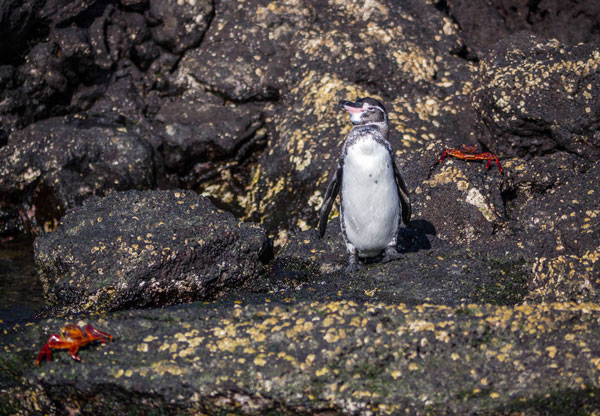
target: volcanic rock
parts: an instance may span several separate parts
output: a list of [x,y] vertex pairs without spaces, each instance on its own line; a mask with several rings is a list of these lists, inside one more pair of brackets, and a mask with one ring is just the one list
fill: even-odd
[[470,305],[455,307],[428,304],[413,306],[398,304],[316,301],[291,304],[270,302],[252,306],[192,304],[183,307],[121,312],[74,321],[80,325],[90,324],[113,335],[113,342],[92,344],[79,352],[82,363],[73,362],[66,351],[53,350],[53,361],[34,366],[34,358],[49,336],[69,321],[63,318],[40,321],[37,325],[7,330],[0,340],[0,408],[9,413],[20,411],[32,413],[129,414],[138,412],[177,414],[221,414],[231,412],[252,415],[284,413],[295,414],[491,414],[563,414],[590,413],[599,407],[598,358],[593,352],[600,350],[600,310],[597,304],[554,303],[509,307]]
[[87,198],[93,195],[101,196],[116,190],[154,188],[158,182],[157,173],[162,167],[151,145],[145,138],[145,133],[114,114],[59,117],[41,121],[11,135],[7,145],[0,149],[0,159],[6,162],[0,166],[0,204],[14,210],[31,211],[32,226],[56,223],[67,209],[78,205]]
[[217,210],[207,199],[192,192],[176,191],[130,191],[112,194],[104,198],[89,198],[81,206],[65,216],[56,231],[40,236],[35,243],[35,258],[48,302],[58,310],[69,312],[115,310],[135,307],[164,306],[200,299],[213,299],[223,288],[237,285],[257,275],[268,258],[269,241],[259,225],[241,223],[230,214]]

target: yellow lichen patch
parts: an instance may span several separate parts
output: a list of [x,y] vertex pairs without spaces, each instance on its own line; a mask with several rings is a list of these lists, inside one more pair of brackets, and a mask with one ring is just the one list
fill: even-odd
[[337,342],[340,338],[338,334],[335,329],[332,329],[328,330],[323,339],[327,342],[329,343],[333,343]]
[[433,187],[444,185],[450,183],[455,183],[461,180],[468,182],[467,178],[461,171],[454,167],[449,165],[443,165],[442,169],[431,178],[431,179],[423,181],[423,185],[427,185]]
[[600,257],[600,247],[592,251],[586,251],[582,256],[570,255],[560,255],[549,259],[544,257],[537,259],[534,263],[532,268],[533,276],[533,289],[528,296],[533,299],[544,299],[548,297],[558,299],[570,299],[572,294],[577,293],[595,293],[600,285],[600,277],[597,271],[598,267],[595,264]]
[[165,360],[154,362],[151,366],[152,371],[157,374],[162,375],[166,374],[166,373],[178,376],[188,373],[190,370],[187,368],[176,365],[173,361]]
[[367,24],[366,30],[360,31],[359,34],[361,40],[367,44],[380,45],[388,45],[393,43],[395,47],[384,47],[382,49],[389,58],[395,62],[399,71],[405,74],[415,82],[425,80],[431,82],[438,71],[438,67],[435,61],[435,54],[433,50],[424,50],[417,44],[406,38],[403,33],[403,27],[399,25],[388,27],[384,27],[373,21]]
[[254,361],[253,361],[255,365],[259,366],[263,366],[267,364],[267,362],[264,355],[262,354],[261,354],[255,358]]
[[410,323],[409,326],[409,330],[414,332],[429,331],[434,331],[435,329],[435,325],[431,322],[426,321],[422,320],[414,320],[416,321]]

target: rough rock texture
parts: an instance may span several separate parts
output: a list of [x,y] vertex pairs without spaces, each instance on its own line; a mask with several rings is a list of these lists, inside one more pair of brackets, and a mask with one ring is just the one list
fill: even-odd
[[[41,238],[38,253],[49,299],[57,303],[45,313],[157,306],[218,296],[219,304],[79,316],[116,335],[114,344],[82,350],[83,364],[74,363],[61,351],[38,371],[29,366],[41,346],[67,319],[33,322],[7,331],[0,342],[0,413],[97,413],[386,414],[412,413],[481,414],[589,414],[600,409],[598,327],[600,296],[599,104],[600,14],[597,1],[460,0],[404,1],[141,0],[0,0],[0,242],[12,237],[21,222],[28,231],[83,203],[56,231]],[[382,265],[376,258],[352,276],[342,274],[347,258],[335,219],[321,241],[314,230],[325,187],[351,124],[336,102],[371,95],[388,107],[392,125],[390,141],[413,201],[413,219],[399,234],[402,259]],[[439,165],[442,150],[473,143],[498,155],[504,170],[450,157]],[[118,194],[112,191],[160,187],[188,188],[178,193]],[[103,113],[101,124],[65,121],[57,115]],[[217,206],[265,226],[243,225],[193,193],[205,194]],[[279,252],[268,262],[265,232],[272,236]]]
[[[350,124],[336,103],[343,98],[371,95],[381,99],[389,106],[391,120],[398,131],[392,134],[391,141],[398,154],[404,156],[410,150],[418,148],[437,137],[454,137],[456,128],[452,122],[440,122],[456,109],[444,105],[444,97],[462,87],[450,75],[461,77],[469,73],[468,63],[452,54],[461,49],[461,41],[452,22],[434,7],[426,8],[416,2],[409,1],[396,6],[382,3],[366,10],[352,3],[320,4],[304,4],[304,8],[295,8],[295,14],[304,17],[291,39],[294,52],[289,87],[281,93],[282,110],[274,114],[268,151],[260,160],[250,193],[248,218],[259,219],[271,230],[278,223],[278,243],[284,242],[288,230],[305,229],[316,220],[316,212],[321,202],[329,171],[334,168],[344,135],[349,131]],[[399,160],[400,170],[405,171],[409,162],[402,156]],[[269,10],[263,21],[270,22],[278,10]],[[311,16],[314,20],[309,26],[305,16]],[[409,182],[409,189],[417,185]]]
[[59,311],[94,311],[166,305],[215,297],[223,288],[236,285],[257,274],[268,259],[268,239],[260,226],[240,223],[230,214],[218,210],[205,198],[191,192],[175,191],[131,191],[112,194],[104,199],[90,198],[79,208],[65,216],[57,230],[38,238],[35,243],[35,258],[48,302]]
[[247,288],[250,292],[269,293],[271,299],[325,300],[332,299],[348,299],[358,302],[372,301],[416,305],[424,303],[455,305],[466,303],[489,303],[499,305],[512,305],[523,301],[528,293],[528,287],[533,278],[531,261],[523,251],[514,248],[512,243],[503,245],[475,244],[465,247],[450,247],[415,223],[413,228],[401,230],[399,245],[405,254],[403,259],[384,264],[380,263],[381,257],[368,261],[365,270],[346,276],[343,271],[349,260],[340,234],[338,221],[334,220],[329,226],[324,239],[320,240],[316,229],[299,233],[278,253],[266,278]]
[[596,2],[582,2],[575,0],[542,0],[538,1],[514,0],[493,0],[493,4],[504,21],[507,28],[510,32],[517,32],[523,30],[529,30],[549,38],[556,38],[567,44],[576,44],[582,42],[600,41],[600,5]]
[[[190,99],[177,99],[163,104],[156,116],[157,124],[156,130],[162,138],[162,151],[167,171],[179,175],[180,183],[187,188],[197,189],[206,180],[219,174],[223,169],[232,168],[242,162],[253,147],[257,146],[264,134],[259,131],[263,124],[263,116],[260,107],[253,104],[234,106],[229,106]],[[244,191],[242,187],[236,194]],[[228,161],[224,166],[223,161]]]
[[114,115],[107,114],[94,116],[70,116],[45,120],[34,124],[23,130],[12,134],[7,145],[0,149],[0,159],[6,162],[0,165],[0,205],[12,210],[28,211],[32,229],[37,225],[53,229],[67,209],[78,205],[88,197],[94,195],[100,196],[118,190],[154,188],[158,182],[157,174],[161,169],[160,161],[156,157],[154,150],[143,131]]
[[600,405],[600,337],[600,309],[597,304],[553,303],[505,307],[465,305],[456,308],[429,304],[412,306],[344,301],[221,307],[199,303],[177,308],[120,313],[74,321],[80,324],[90,323],[114,336],[114,342],[89,346],[80,352],[82,363],[73,362],[65,351],[54,351],[52,362],[43,362],[38,370],[32,361],[50,333],[57,331],[67,320],[53,318],[25,328],[9,329],[0,340],[0,408],[4,413],[27,412],[97,414],[222,414],[230,412],[253,415],[274,414],[592,414]]
[[212,1],[207,0],[201,1],[187,1],[187,2],[172,0],[150,0],[150,10],[152,17],[157,20],[156,26],[151,29],[153,37],[158,44],[166,48],[176,54],[180,54],[186,50],[194,47],[198,45],[202,39],[214,12]]
[[522,32],[498,42],[482,59],[477,87],[472,94],[473,105],[489,132],[490,137],[481,139],[486,145],[507,156],[529,157],[563,150],[596,160],[600,155],[600,52],[596,44],[587,44],[564,48],[557,40],[546,40]]

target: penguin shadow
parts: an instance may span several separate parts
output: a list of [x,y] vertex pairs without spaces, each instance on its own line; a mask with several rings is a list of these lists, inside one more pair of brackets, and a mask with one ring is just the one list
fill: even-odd
[[423,250],[429,250],[433,248],[432,243],[438,240],[436,236],[437,234],[436,230],[433,224],[426,220],[423,219],[411,220],[407,227],[400,227],[397,239],[397,251],[400,253],[414,253]]

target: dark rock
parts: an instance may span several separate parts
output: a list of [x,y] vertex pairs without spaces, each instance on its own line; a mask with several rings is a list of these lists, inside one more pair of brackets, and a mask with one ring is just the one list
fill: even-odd
[[558,153],[542,158],[538,158],[533,162],[515,161],[511,167],[523,174],[513,176],[510,181],[513,187],[510,198],[516,202],[512,204],[510,214],[512,221],[511,227],[519,237],[523,244],[529,245],[528,250],[534,250],[540,257],[559,252],[566,255],[583,255],[586,251],[596,249],[600,240],[597,214],[600,207],[600,202],[594,184],[599,180],[598,161],[588,165],[574,155]]
[[[450,247],[431,234],[426,233],[426,228],[417,223],[400,231],[398,251],[405,254],[401,259],[387,263],[381,263],[382,256],[367,260],[364,270],[348,275],[343,272],[349,261],[339,227],[339,221],[330,222],[324,239],[319,239],[316,230],[302,232],[292,238],[277,255],[265,280],[252,282],[247,291],[267,294],[271,300],[293,299],[297,301],[343,299],[359,302],[384,302],[392,304],[405,303],[411,305],[426,303],[457,305],[464,303],[511,305],[523,301],[528,292],[528,286],[533,280],[531,266],[525,252],[514,248],[511,241],[494,241],[466,246]],[[243,299],[244,294],[233,294]]]
[[114,193],[102,199],[94,198],[86,200],[82,206],[64,217],[57,230],[38,238],[35,243],[35,256],[47,300],[60,311],[95,311],[176,304],[193,300],[215,298],[223,288],[237,285],[258,275],[268,253],[268,239],[259,225],[240,223],[230,214],[217,210],[207,199],[192,192],[174,191],[131,191],[123,193]]
[[22,57],[22,55],[29,41],[35,39],[37,30],[36,26],[38,14],[44,3],[44,0],[2,0],[0,4],[0,64],[18,62]]
[[281,106],[267,122],[271,139],[256,171],[258,180],[252,184],[246,210],[248,218],[262,221],[271,232],[278,233],[276,243],[283,244],[288,233],[306,229],[315,223],[328,178],[337,161],[343,139],[350,127],[347,117],[337,106],[338,100],[369,96],[379,98],[387,107],[393,127],[390,138],[401,172],[407,175],[407,184],[411,193],[423,179],[413,182],[410,175],[413,170],[426,173],[441,151],[432,146],[426,157],[412,156],[412,152],[423,148],[436,139],[436,144],[464,140],[457,130],[459,123],[456,114],[462,110],[444,101],[460,91],[462,79],[470,77],[468,63],[455,55],[462,47],[454,23],[432,5],[424,7],[421,3],[406,2],[399,7],[364,8],[358,5],[307,5],[289,12],[292,16],[287,16],[284,11],[276,9],[265,11],[264,21],[292,20],[294,15],[298,30],[290,37],[294,53],[287,76],[289,88],[283,90],[280,100]]
[[126,7],[131,8],[135,10],[142,9],[147,5],[148,1],[149,0],[119,0],[121,4],[122,5]]
[[251,415],[272,414],[517,414],[566,414],[591,413],[600,406],[598,372],[599,361],[594,352],[600,350],[600,309],[594,304],[559,303],[508,307],[465,305],[454,308],[430,304],[414,306],[371,303],[313,301],[294,304],[231,305],[227,308],[199,303],[181,307],[117,313],[74,321],[81,325],[89,323],[115,337],[104,346],[97,342],[80,351],[81,363],[74,362],[65,350],[53,350],[53,360],[35,367],[34,358],[51,333],[57,332],[69,320],[54,319],[6,330],[0,342],[0,408],[6,413],[46,413],[115,414],[148,413],[217,415],[232,412]]
[[493,47],[496,42],[505,38],[509,35],[523,31],[536,34],[547,39],[556,39],[567,45],[600,41],[600,5],[596,2],[580,2],[576,0],[544,0],[538,1],[516,0],[477,0],[473,1],[457,0],[448,0],[442,2],[438,2],[438,6],[457,22],[469,52],[469,58],[476,59]]
[[215,162],[226,159],[234,159],[237,152],[256,132],[262,125],[262,114],[259,106],[249,105],[232,107],[184,100],[167,101],[161,108],[156,116],[156,120],[160,121],[162,125],[163,151],[166,167],[184,175],[189,174],[190,169],[196,164]]
[[490,48],[499,40],[507,36],[509,32],[505,22],[494,5],[487,0],[447,0],[447,13],[456,21],[460,28],[460,33],[465,39],[466,45],[474,58],[478,57],[482,52]]
[[520,33],[499,42],[482,60],[477,87],[472,95],[473,105],[490,133],[480,139],[490,148],[504,156],[530,157],[565,150],[592,160],[600,156],[600,135],[598,131],[600,124],[600,76],[599,67],[600,49],[598,44],[585,44],[566,48],[557,41],[548,41],[526,33]]
[[252,49],[240,43],[233,41],[219,43],[209,48],[194,49],[185,55],[180,65],[180,71],[194,78],[197,82],[208,85],[212,89],[230,100],[241,101],[275,99],[278,95],[278,91],[273,82],[265,76],[269,65],[268,59],[259,59],[257,63]]
[[504,21],[507,28],[513,33],[524,30],[531,31],[546,38],[555,38],[566,44],[573,45],[580,43],[596,42],[600,40],[600,3],[593,1],[582,2],[575,0],[542,0],[538,1],[516,0],[493,0],[493,4]]
[[194,83],[198,83],[232,101],[271,100],[278,98],[285,73],[289,65],[291,51],[288,43],[295,31],[305,18],[302,11],[285,8],[274,13],[268,9],[268,1],[254,0],[242,4],[234,1],[218,2],[213,19],[200,48],[188,51],[184,56],[179,66],[178,79],[187,88],[193,87]]
[[0,149],[0,160],[6,161],[0,166],[0,186],[1,204],[12,209],[15,217],[15,210],[32,211],[29,219],[40,225],[56,222],[68,208],[79,205],[83,200],[93,195],[104,195],[114,190],[145,189],[156,187],[161,167],[151,145],[134,126],[128,125],[119,119],[98,115],[47,119],[11,135],[8,144]]
[[171,52],[175,54],[181,54],[187,50],[198,46],[204,35],[211,21],[214,11],[212,1],[208,0],[193,1],[161,0],[150,0],[150,9],[153,19],[157,19],[157,24],[152,29],[152,33],[156,43],[166,48]]
[[[31,30],[24,35],[28,39],[12,62],[12,81],[3,94],[8,98],[0,103],[0,121],[9,131],[22,128],[38,119],[88,110],[98,100],[107,95],[115,101],[142,101],[148,87],[155,85],[158,77],[157,70],[151,64],[161,56],[161,48],[155,44],[146,20],[138,7],[122,9],[112,2],[90,0],[70,1],[46,1],[38,8],[28,3],[31,19],[39,29]],[[132,78],[134,87],[133,95],[128,89],[110,88],[118,83],[125,73]],[[134,119],[142,115],[144,104],[129,109],[128,117]],[[3,78],[0,74],[0,85]]]
[[195,91],[187,93],[180,97],[162,101],[153,123],[154,132],[162,139],[159,148],[165,162],[167,174],[171,176],[180,188],[190,189],[211,197],[214,203],[218,206],[239,216],[243,216],[246,188],[252,177],[254,164],[266,145],[266,132],[263,126],[264,120],[262,107],[253,103],[223,105],[223,101],[213,95]]
[[[525,192],[534,193],[535,197],[527,199],[514,213],[515,228],[519,233],[520,245],[537,253],[532,270],[534,274],[529,297],[537,301],[591,301],[598,302],[600,293],[600,243],[600,201],[595,184],[598,183],[600,165],[597,161],[590,166],[580,167],[564,156],[557,164],[563,172],[554,173],[558,181],[547,189],[539,188],[531,190],[531,184],[537,181],[519,183],[517,187],[517,197],[523,198]],[[549,173],[543,176],[550,177]],[[531,168],[526,171],[535,170]]]
[[[505,205],[502,196],[503,189],[506,185],[505,177],[501,175],[495,163],[486,172],[484,162],[467,162],[447,156],[440,167],[435,161],[425,179],[414,190],[414,218],[425,220],[431,224],[435,231],[436,236],[450,244],[463,246],[474,242],[491,238],[498,229],[506,222]],[[419,180],[419,175],[425,173],[417,171],[410,173],[409,177]],[[427,157],[427,152],[417,152],[426,154],[420,157]],[[416,169],[414,165],[410,169]]]
[[103,14],[107,7],[112,7],[111,3],[95,0],[77,0],[73,1],[67,0],[46,0],[43,9],[40,13],[42,19],[52,21],[53,25],[65,26],[74,21],[75,19],[80,18],[88,23],[96,17]]

